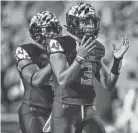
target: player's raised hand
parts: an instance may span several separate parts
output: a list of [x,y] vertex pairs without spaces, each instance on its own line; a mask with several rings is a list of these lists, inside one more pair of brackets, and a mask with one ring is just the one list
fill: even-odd
[[95,41],[96,40],[91,37],[87,40],[86,41],[86,37],[85,35],[82,39],[80,46],[77,48],[77,55],[78,55],[85,59],[92,51],[96,46],[94,43]]
[[113,44],[114,52],[115,53],[113,53],[115,58],[119,59],[122,58],[128,49],[129,47],[129,41],[127,37],[123,37],[122,40],[123,43],[122,44],[118,49],[116,48],[115,44]]

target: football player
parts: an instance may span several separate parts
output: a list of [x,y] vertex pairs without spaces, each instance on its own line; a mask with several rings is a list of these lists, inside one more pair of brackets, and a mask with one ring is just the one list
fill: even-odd
[[100,19],[97,14],[95,8],[89,4],[82,3],[78,3],[70,8],[66,15],[67,30],[71,35],[59,37],[51,40],[50,41],[49,45],[50,61],[53,72],[53,78],[55,86],[54,95],[54,99],[52,113],[52,133],[79,133],[83,132],[90,133],[106,133],[103,125],[97,114],[95,106],[95,96],[96,96],[94,88],[94,79],[97,79],[108,91],[112,91],[114,88],[118,79],[121,67],[121,62],[124,54],[127,50],[129,46],[129,42],[127,38],[123,38],[123,43],[118,50],[114,47],[114,62],[112,68],[109,73],[102,62],[102,58],[105,54],[105,49],[103,45],[97,39],[100,28]]
[[31,38],[37,43],[30,43],[24,44],[18,47],[17,46],[16,53],[17,65],[17,69],[22,80],[24,87],[24,93],[21,105],[18,112],[19,116],[19,122],[21,130],[24,133],[42,133],[43,127],[51,112],[51,106],[53,102],[53,93],[51,83],[51,79],[50,81],[52,71],[47,57],[47,46],[49,42],[49,39],[59,36],[61,36],[62,32],[62,28],[56,16],[52,13],[48,11],[38,12],[35,16],[32,17],[29,30]]

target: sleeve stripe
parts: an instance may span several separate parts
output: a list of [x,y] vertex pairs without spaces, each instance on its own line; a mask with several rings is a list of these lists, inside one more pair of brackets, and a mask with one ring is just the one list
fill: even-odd
[[66,53],[61,51],[58,51],[50,53],[51,54],[60,53],[64,54]]
[[17,69],[19,72],[22,72],[24,68],[30,65],[35,64],[35,63],[31,61],[31,62],[25,65],[19,69],[18,68],[19,68],[18,65],[21,60],[20,60],[17,65]]
[[22,72],[24,68],[30,65],[34,64],[36,64],[32,62],[28,64],[27,64],[21,68],[21,70]]
[[29,60],[33,61],[30,59],[19,59],[21,60],[17,60],[17,65],[20,61],[25,60]]
[[36,72],[34,72],[31,77],[30,80],[31,85],[34,86],[32,83],[33,77],[35,73]]

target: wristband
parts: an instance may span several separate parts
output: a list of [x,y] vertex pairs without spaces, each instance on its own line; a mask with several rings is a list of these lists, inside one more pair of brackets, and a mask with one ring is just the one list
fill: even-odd
[[81,66],[82,63],[76,58],[75,59]]
[[111,72],[112,73],[115,75],[119,75],[120,74],[121,64],[120,66],[121,60],[123,58],[118,59],[114,57],[114,62],[112,67]]
[[77,57],[83,60],[86,60],[84,58],[78,55],[77,56]]

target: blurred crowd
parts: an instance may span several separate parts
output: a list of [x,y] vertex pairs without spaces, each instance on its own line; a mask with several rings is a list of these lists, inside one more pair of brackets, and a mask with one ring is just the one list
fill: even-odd
[[[103,102],[98,102],[99,113],[100,113],[106,128],[107,133],[138,133],[138,50],[138,16],[137,18],[138,10],[138,2],[136,1],[89,1],[88,3],[92,4],[96,8],[99,15],[101,19],[101,28],[99,36],[99,40],[102,42],[106,49],[106,55],[104,61],[109,69],[112,63],[113,57],[113,49],[112,44],[114,43],[117,47],[122,44],[121,39],[124,36],[128,36],[130,43],[130,47],[123,60],[123,66],[116,89],[111,93],[98,91],[100,96],[99,97],[99,101],[102,100]],[[62,25],[65,25],[65,14],[70,7],[72,5],[77,2],[69,1],[47,1],[43,2],[33,1],[2,1],[1,4],[1,68],[1,110],[2,114],[17,114],[18,107],[20,103],[22,96],[23,92],[23,88],[18,74],[16,70],[15,50],[17,46],[29,42],[34,42],[29,36],[28,30],[30,19],[33,15],[40,11],[48,10],[56,14],[61,22]],[[67,33],[65,28],[63,26],[63,34],[66,35]],[[104,101],[101,99],[105,99]]]

